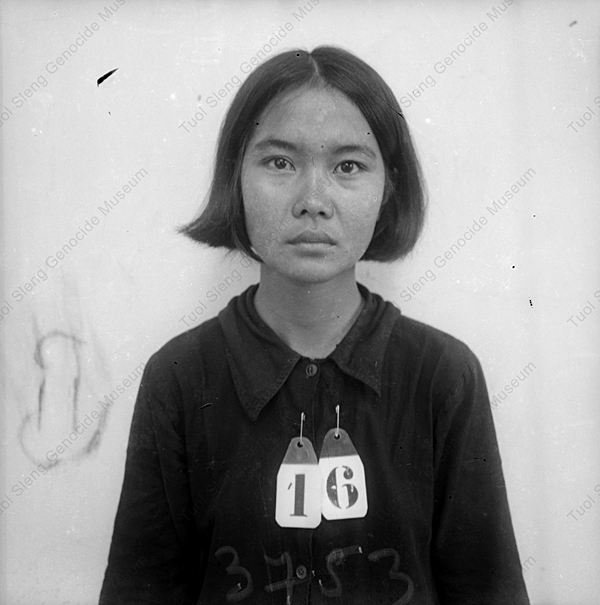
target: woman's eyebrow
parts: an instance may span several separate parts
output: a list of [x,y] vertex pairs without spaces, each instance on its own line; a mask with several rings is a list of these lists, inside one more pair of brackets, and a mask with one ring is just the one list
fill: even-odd
[[297,151],[298,147],[294,144],[290,142],[281,139],[273,138],[269,138],[258,142],[254,145],[254,149],[260,151],[269,148],[279,148],[288,151]]
[[359,153],[367,156],[375,160],[377,157],[375,152],[369,145],[361,144],[350,144],[336,147],[333,149],[333,153],[339,155],[350,153]]
[[[331,153],[338,155],[342,155],[348,153],[359,153],[367,156],[375,160],[377,156],[374,150],[369,145],[363,144],[347,144],[343,145],[338,145],[331,148]],[[285,140],[274,138],[269,138],[258,142],[254,145],[254,149],[260,151],[265,149],[274,147],[288,151],[298,151],[299,147],[293,143]]]

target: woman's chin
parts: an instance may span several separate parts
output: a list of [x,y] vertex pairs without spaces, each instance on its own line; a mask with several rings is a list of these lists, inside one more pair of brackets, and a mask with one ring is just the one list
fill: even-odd
[[355,263],[340,262],[341,259],[317,257],[306,257],[301,259],[296,258],[287,262],[282,262],[281,258],[270,264],[268,260],[264,263],[264,269],[266,274],[275,274],[284,279],[301,283],[310,284],[318,284],[328,282],[349,274],[354,274],[354,267]]

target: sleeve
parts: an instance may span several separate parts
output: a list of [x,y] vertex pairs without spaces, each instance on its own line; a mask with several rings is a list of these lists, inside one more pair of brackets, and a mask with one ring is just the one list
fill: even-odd
[[446,399],[435,423],[436,452],[435,457],[435,493],[432,550],[432,564],[441,603],[448,605],[529,605],[513,530],[495,430],[484,377],[478,361],[472,353],[466,368]]
[[194,585],[194,579],[199,577],[199,558],[194,553],[195,528],[190,510],[191,500],[183,434],[183,424],[178,391],[174,377],[159,371],[151,359],[144,371],[134,410],[128,444],[123,485],[115,520],[112,540],[99,605],[191,604],[196,602],[201,587]]

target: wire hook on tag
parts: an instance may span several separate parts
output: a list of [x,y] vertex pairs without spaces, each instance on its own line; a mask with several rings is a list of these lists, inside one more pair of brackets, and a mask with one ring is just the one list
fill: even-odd
[[303,445],[303,424],[305,416],[304,412],[302,412],[301,415],[300,434],[299,447],[302,447]]
[[335,409],[336,409],[337,422],[336,423],[336,430],[334,436],[338,440],[340,436],[339,430],[340,420],[340,408],[339,404],[337,404]]

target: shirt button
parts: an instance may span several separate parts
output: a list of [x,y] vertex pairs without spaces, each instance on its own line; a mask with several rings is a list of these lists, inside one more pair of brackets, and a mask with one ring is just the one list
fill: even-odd
[[317,364],[313,363],[309,363],[306,368],[306,374],[308,378],[312,377],[316,375],[318,371],[318,367]]
[[299,565],[296,569],[296,574],[299,579],[305,579],[307,575],[307,568],[303,565]]

